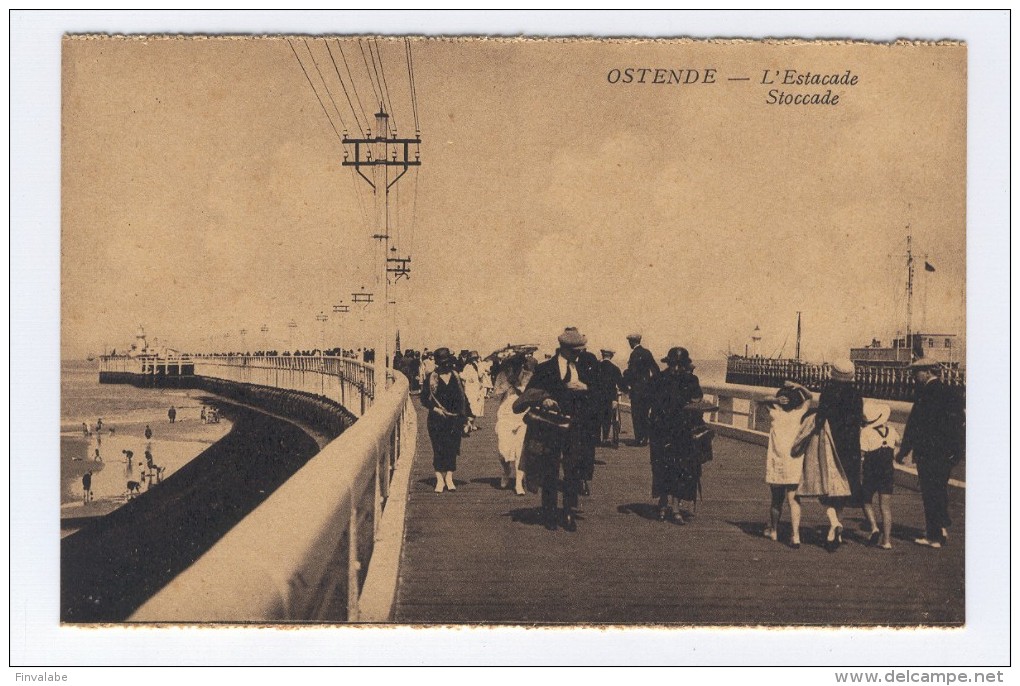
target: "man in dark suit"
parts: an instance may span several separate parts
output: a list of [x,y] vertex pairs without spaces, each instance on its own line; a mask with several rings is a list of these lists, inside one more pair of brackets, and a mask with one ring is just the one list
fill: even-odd
[[907,422],[896,461],[902,463],[911,451],[917,470],[925,517],[926,533],[924,537],[915,539],[915,543],[940,549],[947,541],[947,530],[951,523],[948,511],[948,484],[951,468],[963,458],[965,446],[965,418],[962,397],[941,383],[937,375],[939,364],[922,360],[912,364],[917,396]]
[[648,427],[650,410],[649,395],[652,380],[659,374],[660,370],[651,352],[641,345],[642,338],[640,333],[633,333],[626,336],[632,350],[624,377],[625,383],[629,392],[632,418],[634,429],[635,445],[643,446],[648,444],[649,431]]
[[623,376],[621,371],[612,360],[615,353],[612,349],[601,349],[601,354],[603,359],[599,364],[599,381],[597,393],[599,420],[599,439],[604,442],[610,440],[612,433],[612,427],[614,407],[618,400],[618,391],[624,387]]
[[[598,368],[594,355],[585,352],[586,338],[575,328],[568,328],[558,338],[559,348],[554,356],[538,365],[523,395],[514,403],[514,412],[522,412],[530,407],[559,412],[570,417],[570,425],[552,452],[541,465],[531,466],[526,470],[530,478],[537,477],[541,484],[543,515],[546,527],[553,531],[559,523],[557,515],[558,485],[562,468],[563,512],[562,526],[569,531],[577,530],[574,514],[583,483],[593,467],[596,429],[596,407],[592,391],[597,382]],[[529,450],[529,443],[533,438],[533,428],[529,427],[525,442],[525,453]]]

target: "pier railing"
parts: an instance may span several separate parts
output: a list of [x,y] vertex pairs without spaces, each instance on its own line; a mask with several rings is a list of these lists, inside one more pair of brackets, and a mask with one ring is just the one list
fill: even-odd
[[331,399],[344,398],[346,407],[362,417],[326,447],[191,566],[143,605],[128,621],[201,623],[324,622],[358,621],[360,616],[359,604],[375,546],[396,462],[413,458],[417,428],[406,377],[396,373],[387,389],[374,390],[372,367],[348,359],[307,357],[196,358],[196,375],[313,393],[326,392]]
[[327,398],[338,402],[358,418],[372,406],[375,390],[373,366],[353,359],[327,356],[261,356],[239,355],[212,355],[208,356],[193,356],[195,375],[242,383],[303,392]]
[[[775,397],[776,388],[771,388],[724,383],[722,384],[702,383],[702,389],[708,399],[712,399],[719,409],[706,416],[706,420],[714,424],[719,433],[746,441],[766,445],[771,425],[766,399]],[[895,424],[905,424],[912,405],[908,402],[883,400],[891,409],[890,421]],[[814,393],[811,402],[817,404],[818,394]]]
[[[831,375],[831,363],[809,363],[786,359],[758,358],[730,358],[727,362],[727,383],[778,387],[786,380],[793,381],[817,392]],[[915,392],[912,370],[904,366],[899,367],[886,365],[857,363],[854,384],[864,397],[898,400],[910,400]],[[962,392],[966,385],[966,369],[944,366],[937,371],[941,382],[947,386],[958,389]]]

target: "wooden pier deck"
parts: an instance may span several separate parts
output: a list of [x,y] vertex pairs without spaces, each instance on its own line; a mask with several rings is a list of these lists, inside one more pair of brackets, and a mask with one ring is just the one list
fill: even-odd
[[[437,624],[484,623],[518,624],[841,625],[962,625],[964,621],[964,514],[962,492],[951,493],[952,532],[949,545],[937,551],[911,542],[924,531],[920,494],[898,487],[894,502],[894,549],[884,550],[864,545],[863,512],[845,510],[841,519],[852,541],[832,554],[822,548],[827,521],[819,504],[805,501],[801,550],[762,537],[769,501],[762,447],[717,437],[714,461],[704,467],[704,500],[698,503],[695,517],[685,526],[657,522],[651,497],[648,447],[599,448],[592,496],[582,499],[577,532],[547,531],[539,520],[539,495],[516,496],[512,490],[498,490],[499,469],[494,430],[496,403],[489,400],[481,430],[464,440],[456,474],[457,492],[436,493],[424,412],[418,407],[421,428],[411,477],[394,622]],[[785,512],[781,540],[789,537],[789,513]]]

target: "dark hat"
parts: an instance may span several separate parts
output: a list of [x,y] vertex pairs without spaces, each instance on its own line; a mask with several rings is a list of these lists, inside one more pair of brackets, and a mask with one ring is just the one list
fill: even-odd
[[924,358],[920,358],[908,364],[908,368],[915,371],[920,370],[931,370],[941,367],[940,363],[934,360]]
[[642,339],[642,334],[637,332],[631,332],[633,333],[627,334],[626,339],[629,341],[633,340],[640,342]]
[[804,387],[797,384],[788,383],[777,391],[775,400],[783,409],[788,411],[799,408],[805,402],[810,398],[810,392]]
[[688,350],[682,347],[672,347],[668,352],[666,356],[660,360],[668,365],[675,365],[689,369],[693,368]]
[[449,348],[445,347],[441,347],[436,349],[433,353],[434,360],[438,363],[445,361],[453,361],[454,357],[452,353]]
[[611,357],[615,354],[615,351],[611,349],[606,349],[604,348],[600,350],[601,354]]
[[567,327],[564,331],[558,338],[558,342],[562,347],[569,348],[583,348],[587,343],[586,337],[578,331],[576,327]]

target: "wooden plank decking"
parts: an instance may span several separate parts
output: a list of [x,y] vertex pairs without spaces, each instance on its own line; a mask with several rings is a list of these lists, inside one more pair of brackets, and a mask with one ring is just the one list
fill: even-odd
[[[894,550],[867,547],[858,531],[865,519],[859,510],[845,510],[841,518],[848,532],[860,540],[830,554],[821,547],[827,523],[818,503],[805,502],[801,549],[794,550],[760,535],[768,512],[768,488],[763,482],[765,448],[717,437],[714,461],[706,465],[703,480],[704,500],[698,503],[695,519],[685,526],[657,522],[651,498],[648,448],[599,449],[592,497],[582,499],[577,533],[545,530],[538,516],[539,496],[497,489],[499,470],[494,431],[496,403],[490,400],[481,430],[464,440],[455,476],[458,490],[435,495],[431,452],[421,407],[417,453],[413,464],[394,620],[401,623],[480,623],[541,624],[558,623],[732,625],[955,625],[964,623],[964,519],[962,494],[951,495],[952,539],[941,551],[912,544],[924,527],[919,493],[898,487],[894,503]],[[780,536],[789,537],[788,513]]]

